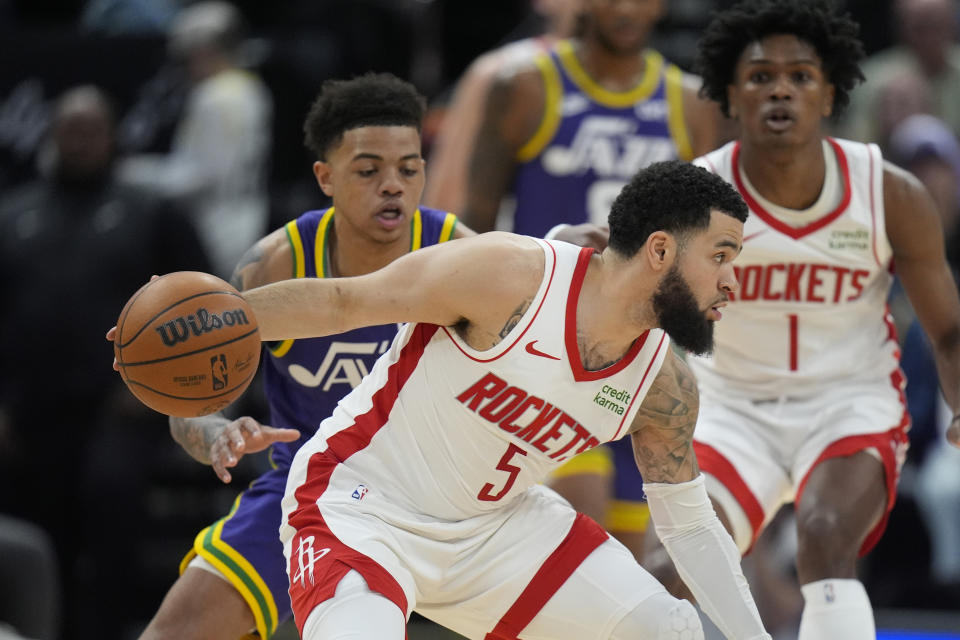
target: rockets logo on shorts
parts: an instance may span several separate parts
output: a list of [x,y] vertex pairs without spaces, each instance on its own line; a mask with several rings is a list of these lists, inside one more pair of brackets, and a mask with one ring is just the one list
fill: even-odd
[[299,583],[301,587],[306,588],[305,582],[308,577],[311,585],[315,585],[314,572],[314,564],[330,552],[330,548],[325,548],[315,551],[313,545],[315,539],[314,536],[307,536],[301,538],[297,547],[297,572],[290,581],[294,584]]

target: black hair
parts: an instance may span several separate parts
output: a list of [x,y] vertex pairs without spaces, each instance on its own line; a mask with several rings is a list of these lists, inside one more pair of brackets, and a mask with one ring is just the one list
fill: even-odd
[[813,46],[821,60],[825,75],[835,88],[833,115],[841,113],[849,101],[849,93],[864,77],[859,65],[864,56],[864,49],[858,37],[859,27],[848,15],[835,12],[830,0],[743,0],[729,9],[716,14],[699,41],[696,69],[703,79],[701,95],[718,102],[724,114],[729,116],[728,86],[734,83],[735,68],[742,53],[748,45],[770,35],[791,34]]
[[657,231],[666,231],[679,237],[678,242],[682,246],[685,238],[694,232],[709,228],[712,210],[718,210],[743,222],[747,220],[748,208],[738,192],[725,180],[701,167],[677,160],[655,163],[639,171],[621,191],[613,203],[609,216],[609,247],[626,258],[634,256],[644,245],[651,234]]
[[340,142],[344,133],[351,129],[368,126],[410,126],[420,131],[427,102],[413,85],[389,73],[369,73],[347,80],[327,80],[322,86],[320,94],[312,104],[304,124],[305,144],[322,162],[331,148]]

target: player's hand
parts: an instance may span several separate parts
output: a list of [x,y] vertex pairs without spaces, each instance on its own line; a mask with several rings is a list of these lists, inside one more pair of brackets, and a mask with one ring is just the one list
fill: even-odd
[[571,225],[564,228],[556,233],[555,239],[563,241],[584,247],[589,247],[599,251],[604,250],[607,246],[609,235],[609,228],[605,226],[599,226],[589,223],[582,223],[584,224]]
[[948,428],[946,434],[947,440],[956,447],[960,448],[960,416],[955,416]]
[[[105,337],[108,342],[114,342],[117,327],[113,325],[107,332]],[[114,357],[112,366],[115,371],[119,371],[119,366],[116,359]],[[149,281],[151,282],[159,278],[159,275],[152,275]]]
[[219,478],[225,483],[231,482],[232,477],[227,468],[236,466],[243,455],[262,451],[277,442],[291,442],[300,438],[300,432],[295,429],[275,428],[261,424],[251,417],[244,416],[228,423],[211,444],[209,454],[212,467]]

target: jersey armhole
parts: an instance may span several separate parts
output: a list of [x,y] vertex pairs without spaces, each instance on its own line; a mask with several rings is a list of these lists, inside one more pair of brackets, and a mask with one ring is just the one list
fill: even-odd
[[523,163],[528,162],[538,156],[552,139],[559,125],[561,118],[562,86],[558,72],[548,53],[541,53],[536,56],[534,60],[543,80],[545,89],[544,106],[544,111],[540,124],[531,138],[516,152],[516,161]]

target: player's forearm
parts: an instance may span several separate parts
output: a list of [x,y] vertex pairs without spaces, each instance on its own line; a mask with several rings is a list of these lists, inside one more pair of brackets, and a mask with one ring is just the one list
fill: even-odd
[[348,314],[343,313],[347,303],[342,284],[337,281],[311,278],[301,278],[274,283],[243,292],[243,296],[251,306],[259,327],[262,341],[310,338],[339,333],[357,327],[348,325],[346,321]]
[[755,603],[740,565],[740,555],[728,533],[724,530],[709,501],[701,475],[693,481],[675,484],[645,483],[651,515],[657,533],[675,564],[678,572],[702,608],[729,640],[769,640],[770,636],[765,632]]
[[170,417],[169,421],[170,431],[173,438],[189,455],[199,462],[208,465],[212,463],[210,455],[211,446],[214,441],[230,422],[220,414],[213,414],[208,416],[193,418]]

